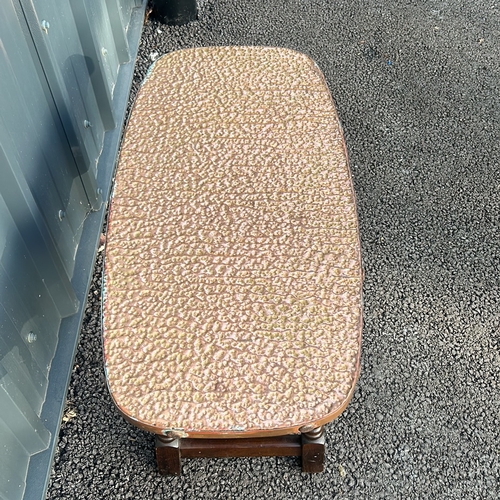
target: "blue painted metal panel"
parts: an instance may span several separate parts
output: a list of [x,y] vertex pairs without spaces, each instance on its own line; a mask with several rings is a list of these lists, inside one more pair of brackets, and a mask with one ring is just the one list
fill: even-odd
[[72,274],[72,268],[82,222],[90,208],[73,155],[74,145],[69,144],[45,76],[44,68],[40,64],[20,8],[12,2],[3,2],[0,6],[0,34],[4,50],[0,52],[1,81],[3,91],[0,95],[0,136],[5,160],[9,163],[14,176],[27,197],[33,198],[36,208],[44,219],[68,275]]
[[3,0],[0,4],[0,499],[43,498],[47,482],[93,265],[105,210],[103,199],[109,193],[146,4],[140,0]]

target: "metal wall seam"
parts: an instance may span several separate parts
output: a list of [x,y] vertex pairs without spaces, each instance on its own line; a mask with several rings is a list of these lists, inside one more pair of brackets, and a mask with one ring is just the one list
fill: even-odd
[[19,0],[33,42],[33,46],[42,69],[43,77],[46,81],[58,114],[79,175],[83,182],[89,203],[94,208],[98,208],[102,201],[98,195],[95,174],[95,167],[102,145],[105,127],[100,117],[99,107],[90,82],[90,72],[93,71],[92,60],[87,58],[81,45],[72,9],[68,0],[60,2],[53,0],[42,1],[36,0]]
[[118,69],[118,58],[113,44],[109,43],[112,38],[111,33],[107,33],[106,27],[111,31],[108,15],[101,3],[78,0],[69,0],[73,12],[79,37],[86,57],[89,57],[94,67],[90,75],[104,127],[108,130],[114,128],[116,124],[112,106],[112,100],[114,86]]

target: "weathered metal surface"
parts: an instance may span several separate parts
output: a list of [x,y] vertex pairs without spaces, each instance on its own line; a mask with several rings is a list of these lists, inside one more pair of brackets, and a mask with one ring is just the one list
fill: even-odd
[[119,161],[108,229],[105,272],[104,343],[109,386],[116,404],[131,422],[157,433],[170,429],[193,437],[267,435],[297,432],[305,426],[316,427],[336,417],[349,402],[359,371],[362,277],[356,206],[342,134],[335,108],[322,74],[308,57],[285,49],[214,47],[181,51],[163,57],[155,64],[135,103]]
[[[54,356],[68,344],[70,356],[74,352],[86,291],[79,283],[88,283],[99,229],[96,224],[89,233],[89,220],[102,213],[102,193],[108,192],[111,174],[103,176],[104,171],[112,171],[119,136],[109,140],[123,119],[131,72],[123,73],[121,64],[133,59],[138,40],[136,36],[130,48],[129,26],[137,4],[136,0],[107,0],[103,2],[64,0],[7,0],[0,3],[0,342],[0,498],[17,499],[23,497],[30,457],[46,449],[36,471],[36,483],[30,490],[30,498],[42,498],[59,423],[43,416],[47,407],[62,408],[71,361],[53,363]],[[121,87],[120,102],[113,98],[116,87]],[[59,392],[56,402],[46,395]],[[61,336],[61,324],[71,324],[71,329],[65,328]],[[107,164],[99,163],[104,154]],[[63,386],[55,390],[54,383]],[[66,323],[68,317],[77,318]]]

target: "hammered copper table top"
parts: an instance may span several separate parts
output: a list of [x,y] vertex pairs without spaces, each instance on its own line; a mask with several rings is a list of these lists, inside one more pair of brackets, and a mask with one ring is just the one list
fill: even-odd
[[362,277],[356,207],[343,139],[335,108],[321,72],[307,56],[285,49],[238,47],[215,47],[178,51],[162,57],[154,65],[137,97],[122,147],[110,213],[105,264],[104,349],[109,389],[118,407],[129,420],[153,432],[195,437],[266,435],[303,431],[336,418],[349,401],[359,372]]

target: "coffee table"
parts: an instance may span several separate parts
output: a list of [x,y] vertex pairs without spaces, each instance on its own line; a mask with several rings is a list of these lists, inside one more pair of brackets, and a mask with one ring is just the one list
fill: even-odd
[[325,425],[346,409],[359,374],[362,321],[362,273],[356,204],[342,131],[331,95],[321,71],[308,56],[286,49],[262,47],[208,47],[172,52],[155,62],[137,96],[123,141],[110,208],[105,259],[103,307],[103,341],[107,382],[114,402],[127,421],[156,435],[156,453],[160,472],[178,474],[181,470],[181,457],[274,456],[301,456],[304,472],[323,471]]

